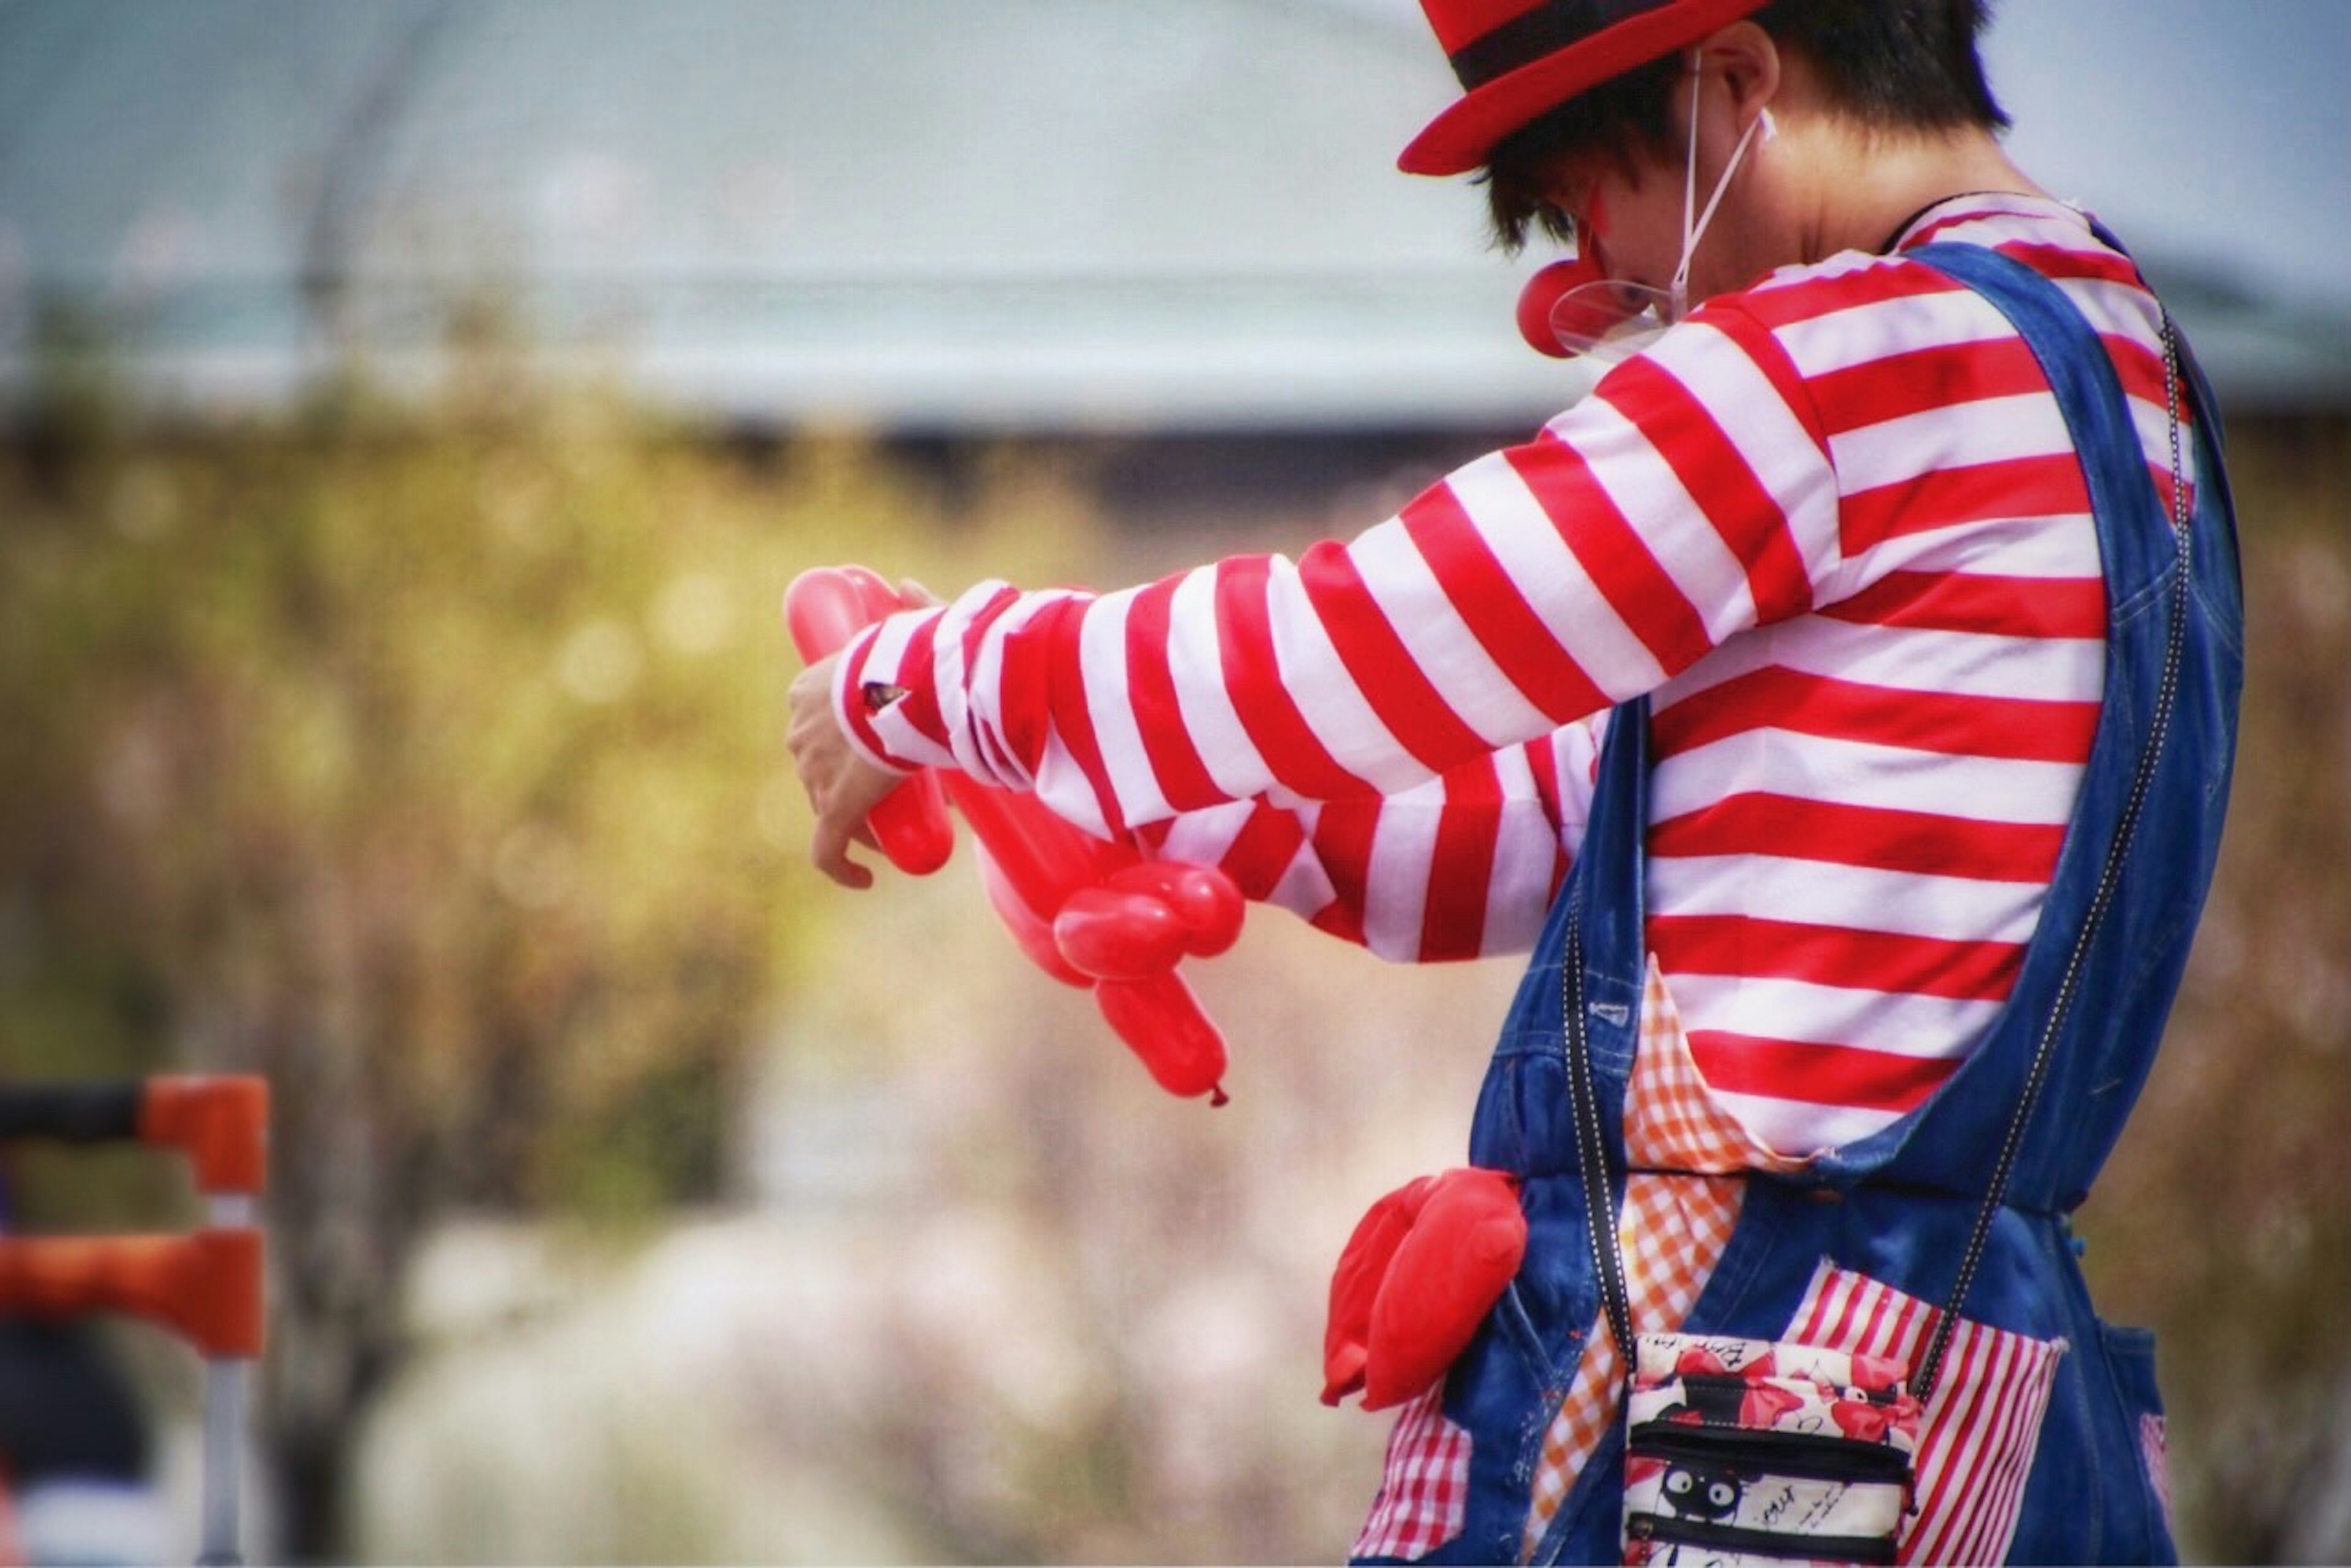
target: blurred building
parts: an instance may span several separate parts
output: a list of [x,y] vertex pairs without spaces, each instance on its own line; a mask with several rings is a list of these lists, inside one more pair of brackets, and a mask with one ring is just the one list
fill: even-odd
[[[386,0],[320,6],[294,0],[16,0],[0,7],[0,398],[18,407],[49,345],[101,332],[137,392],[175,410],[268,406],[350,353],[392,383],[430,380],[454,332],[496,324],[546,370],[606,374],[660,402],[756,426],[841,420],[915,430],[1259,430],[1515,425],[1552,413],[1580,391],[1579,373],[1529,354],[1511,324],[1520,264],[1485,250],[1478,192],[1396,173],[1394,153],[1452,89],[1411,5],[1379,0],[1196,0],[1144,7],[1094,0]],[[2351,406],[2351,308],[2200,273],[2156,234],[2134,236],[2235,405]]]

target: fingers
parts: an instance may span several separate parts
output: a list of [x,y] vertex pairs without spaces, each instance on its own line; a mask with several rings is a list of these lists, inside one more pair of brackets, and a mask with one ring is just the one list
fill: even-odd
[[[844,888],[863,889],[873,885],[874,873],[850,853],[853,846],[878,848],[865,823],[866,813],[903,780],[901,775],[876,767],[849,741],[835,710],[833,686],[841,655],[836,653],[812,661],[791,680],[787,694],[786,747],[818,821],[809,850],[811,862],[823,874]],[[910,578],[900,582],[899,593],[909,607],[931,606],[942,602],[926,587]]]
[[844,887],[862,889],[872,885],[872,873],[852,858],[848,852],[862,832],[862,814],[852,815],[841,806],[847,748],[831,706],[831,679],[834,655],[814,661],[793,679],[787,693],[788,718],[785,743],[817,821],[809,850],[811,862],[824,875]]
[[784,740],[817,821],[809,849],[811,862],[824,875],[843,887],[861,890],[873,885],[873,872],[851,855],[852,845],[874,850],[877,844],[866,824],[867,813],[901,781],[899,776],[873,766],[856,751],[841,727],[831,703],[831,658],[812,664],[793,680],[788,696],[789,715]]
[[851,857],[848,852],[852,842],[870,842],[870,835],[863,831],[861,823],[845,829],[838,819],[820,814],[811,841],[810,860],[819,871],[841,887],[862,891],[872,887],[874,878],[872,870]]

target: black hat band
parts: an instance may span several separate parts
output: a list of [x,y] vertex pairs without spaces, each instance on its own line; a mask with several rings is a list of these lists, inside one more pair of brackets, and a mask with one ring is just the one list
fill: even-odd
[[1447,57],[1464,90],[1473,89],[1582,40],[1653,5],[1617,0],[1550,0],[1545,4],[1505,22],[1451,53]]

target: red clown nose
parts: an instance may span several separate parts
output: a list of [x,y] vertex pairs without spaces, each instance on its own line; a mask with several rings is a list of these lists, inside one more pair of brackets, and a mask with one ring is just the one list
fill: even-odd
[[1552,358],[1568,359],[1588,352],[1609,339],[1612,332],[1641,314],[1654,291],[1611,280],[1592,257],[1576,257],[1555,262],[1538,271],[1521,290],[1517,308],[1517,321],[1523,338],[1534,350]]

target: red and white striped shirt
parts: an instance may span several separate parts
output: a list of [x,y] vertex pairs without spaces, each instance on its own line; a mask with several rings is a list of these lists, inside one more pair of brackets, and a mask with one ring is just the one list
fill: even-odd
[[[1236,557],[1120,594],[1027,593],[983,583],[942,610],[892,617],[843,658],[837,705],[854,739],[889,766],[952,766],[1040,797],[1092,831],[1130,831],[1170,856],[1223,863],[1249,893],[1394,958],[1426,960],[1525,949],[1581,841],[1593,762],[1611,705],[1652,693],[1654,752],[1646,930],[1708,1086],[1761,1143],[1799,1155],[1865,1136],[1923,1101],[1980,1040],[2008,994],[2041,909],[2091,745],[2103,679],[2105,600],[2086,488],[2056,403],[2029,349],[1989,302],[1899,253],[1931,239],[1991,245],[2059,282],[2108,345],[2160,488],[2171,474],[2158,308],[2132,267],[2062,204],[2004,194],[1955,198],[1921,215],[1887,256],[1845,253],[1711,301],[1523,444],[1468,463],[1358,538],[1283,557]],[[906,695],[874,712],[851,695],[893,686]]]

